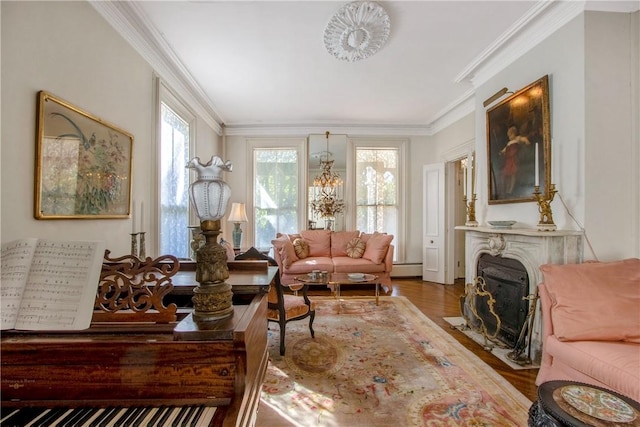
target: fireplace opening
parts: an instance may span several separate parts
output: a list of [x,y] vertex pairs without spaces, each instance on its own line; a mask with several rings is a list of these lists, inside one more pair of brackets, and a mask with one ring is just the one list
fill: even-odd
[[[477,266],[477,276],[484,279],[487,291],[495,298],[494,310],[500,319],[500,329],[496,337],[511,348],[515,347],[521,330],[525,322],[529,307],[529,301],[525,299],[529,292],[529,278],[525,267],[518,260],[496,256],[485,253],[480,256]],[[497,327],[497,321],[491,313],[487,304],[488,297],[479,297],[476,306],[478,314],[490,331],[495,331]]]

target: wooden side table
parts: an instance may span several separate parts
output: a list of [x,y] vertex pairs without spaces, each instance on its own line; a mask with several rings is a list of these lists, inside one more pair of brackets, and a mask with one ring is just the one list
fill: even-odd
[[540,385],[538,389],[538,400],[530,407],[528,425],[530,427],[558,427],[567,426],[578,427],[589,426],[600,427],[623,426],[636,427],[640,426],[640,404],[632,399],[610,390],[597,386],[571,381],[549,381]]

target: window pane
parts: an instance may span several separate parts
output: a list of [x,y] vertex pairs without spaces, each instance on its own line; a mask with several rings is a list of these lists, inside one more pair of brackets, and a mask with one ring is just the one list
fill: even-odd
[[180,258],[189,258],[189,244],[188,227],[189,223],[188,208],[189,198],[188,194],[189,180],[188,170],[184,167],[188,163],[189,151],[189,123],[183,119],[165,104],[161,102],[161,148],[160,171],[161,175],[160,206],[160,254],[171,254]]
[[271,240],[275,238],[277,232],[288,233],[297,233],[300,229],[298,223],[298,156],[296,150],[288,149],[257,149],[254,153],[255,173],[254,201],[255,235],[255,246],[260,248],[271,246]]
[[364,232],[371,233],[375,231],[384,232],[398,236],[399,198],[398,177],[399,149],[386,149],[356,148],[356,219],[357,229]]

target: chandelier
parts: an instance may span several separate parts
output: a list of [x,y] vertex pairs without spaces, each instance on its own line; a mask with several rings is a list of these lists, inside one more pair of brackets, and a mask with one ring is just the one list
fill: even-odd
[[330,218],[343,211],[345,206],[343,200],[340,196],[343,182],[339,174],[332,170],[334,160],[329,160],[330,153],[329,150],[329,137],[330,133],[328,130],[325,135],[327,148],[325,155],[320,157],[320,163],[321,173],[314,178],[313,185],[313,197],[311,201],[311,208],[314,214],[323,218]]

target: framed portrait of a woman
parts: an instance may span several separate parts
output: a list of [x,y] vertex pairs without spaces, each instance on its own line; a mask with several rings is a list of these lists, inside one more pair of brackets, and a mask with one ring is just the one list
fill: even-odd
[[487,122],[488,194],[488,204],[494,204],[534,201],[534,186],[539,185],[541,194],[547,194],[551,171],[549,88],[548,75],[546,75],[513,94],[488,110],[486,114]]

